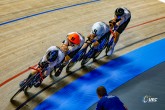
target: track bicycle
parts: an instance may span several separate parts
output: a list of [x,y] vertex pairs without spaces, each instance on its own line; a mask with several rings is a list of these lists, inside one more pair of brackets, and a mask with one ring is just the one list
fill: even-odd
[[74,55],[74,56],[68,64],[66,68],[66,72],[69,72],[72,67],[78,62],[82,60],[85,55],[88,48],[89,46],[91,49],[91,44],[93,43],[87,43],[84,45],[87,45],[85,48],[81,49],[77,52],[78,53]]
[[36,73],[24,80],[26,80],[26,81],[17,91],[10,100],[10,101],[14,100],[12,99],[21,92],[24,91],[26,93],[29,87],[30,88],[34,86],[38,87],[35,85],[38,81],[43,81],[43,74],[45,70],[44,69],[40,70],[38,66],[37,68],[32,67],[28,67],[31,69],[36,70]]
[[92,46],[90,50],[86,53],[82,60],[81,65],[82,66],[84,66],[89,60],[93,58],[94,62],[96,59],[104,49],[105,49],[108,42],[109,37],[105,37],[107,38],[104,38],[101,42],[96,48]]

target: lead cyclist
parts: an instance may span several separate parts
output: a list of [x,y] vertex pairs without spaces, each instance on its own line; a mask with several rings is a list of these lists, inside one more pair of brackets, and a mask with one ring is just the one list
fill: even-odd
[[109,26],[110,24],[111,29],[114,29],[114,38],[115,38],[110,50],[109,51],[107,54],[108,56],[109,54],[109,56],[113,54],[115,46],[117,43],[119,39],[120,34],[124,31],[130,21],[131,17],[131,13],[127,8],[123,7],[120,7],[115,10],[115,14],[113,19],[109,21]]

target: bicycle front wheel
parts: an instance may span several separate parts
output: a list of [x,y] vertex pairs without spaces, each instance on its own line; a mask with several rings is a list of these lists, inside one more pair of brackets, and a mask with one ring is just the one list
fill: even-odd
[[20,92],[24,90],[24,88],[22,86],[19,90],[18,88],[18,91],[14,94],[10,100],[11,103],[16,95],[17,96]]

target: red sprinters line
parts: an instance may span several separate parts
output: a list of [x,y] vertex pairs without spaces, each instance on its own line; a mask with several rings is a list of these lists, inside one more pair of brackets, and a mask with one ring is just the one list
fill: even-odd
[[[4,85],[12,80],[25,73],[31,69],[29,68],[21,72],[10,78],[6,80],[0,84],[0,87]],[[38,65],[34,65],[33,67],[37,66]]]
[[[29,68],[21,72],[10,78],[6,80],[0,84],[0,87],[4,85],[14,79],[21,75],[30,70]],[[162,17],[152,20],[139,24],[126,28],[126,30],[137,27],[143,25],[156,21],[160,20],[165,18],[165,17]],[[35,66],[36,66],[36,65],[35,64]]]
[[160,20],[165,18],[165,16],[163,17],[162,17],[152,20],[146,22],[136,25],[126,28],[126,30],[129,29],[140,26],[146,24],[156,21]]

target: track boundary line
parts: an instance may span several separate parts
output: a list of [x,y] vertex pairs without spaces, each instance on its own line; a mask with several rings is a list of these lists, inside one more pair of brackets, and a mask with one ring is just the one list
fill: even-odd
[[83,5],[91,3],[101,1],[99,0],[89,0],[91,1],[79,3],[75,4],[62,7],[49,10],[37,13],[25,16],[11,20],[4,22],[0,23],[0,27],[1,26],[12,23],[18,21],[22,20],[36,16],[42,15],[48,13],[57,11],[69,8]]

